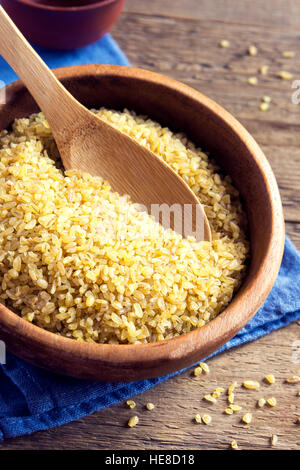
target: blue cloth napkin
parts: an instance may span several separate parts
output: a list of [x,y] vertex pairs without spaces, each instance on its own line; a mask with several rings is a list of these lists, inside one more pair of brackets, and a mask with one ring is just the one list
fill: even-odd
[[[158,378],[129,383],[92,382],[59,376],[30,365],[8,353],[6,363],[0,367],[0,440],[51,428],[72,421],[109,406],[142,392],[167,379],[182,372],[181,371]],[[265,335],[272,331],[284,326],[300,317],[300,257],[291,241],[287,237],[285,244],[284,257],[278,278],[265,304],[243,330],[219,350],[216,354]],[[124,65],[129,65],[128,61],[110,36],[107,35],[97,43],[80,50],[69,52],[50,51],[38,48],[38,52],[51,67],[89,63],[112,63]],[[16,78],[15,74],[4,61],[0,58],[0,79],[7,84]]]
[[[50,68],[57,68],[71,65],[86,64],[107,64],[130,65],[128,60],[117,44],[109,34],[107,34],[99,41],[84,48],[70,51],[63,51],[51,50],[40,47],[35,47],[36,52],[40,55]],[[6,85],[18,79],[17,75],[2,57],[0,55],[0,78]]]

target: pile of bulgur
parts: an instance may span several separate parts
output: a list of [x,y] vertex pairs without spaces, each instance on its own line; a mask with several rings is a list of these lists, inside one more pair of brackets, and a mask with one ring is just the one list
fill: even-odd
[[197,243],[192,239],[184,239],[178,234],[164,229],[126,197],[112,192],[109,184],[101,179],[75,171],[63,172],[58,162],[58,152],[49,127],[42,113],[16,120],[11,131],[2,131],[0,139],[0,300],[29,321],[47,330],[79,340],[106,343],[146,343],[170,338],[202,326],[216,316],[228,305],[244,274],[249,248],[245,232],[246,220],[237,192],[228,176],[223,177],[214,162],[182,134],[175,134],[151,120],[128,111],[120,112],[101,109],[97,114],[153,151],[163,159],[189,184],[204,206],[212,231],[212,242]]

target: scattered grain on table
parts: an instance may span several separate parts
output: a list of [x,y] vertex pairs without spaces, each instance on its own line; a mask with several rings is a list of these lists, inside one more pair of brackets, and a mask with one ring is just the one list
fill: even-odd
[[270,385],[275,383],[275,378],[273,374],[269,374],[265,376],[265,379],[266,383],[270,384]]
[[253,76],[252,76],[248,78],[248,82],[249,84],[254,86],[257,85],[258,81],[257,77]]
[[127,400],[126,403],[129,408],[133,409],[137,406],[136,405],[135,401],[131,400]]
[[237,412],[242,410],[242,406],[235,404],[231,403],[229,406],[230,408],[233,412]]
[[295,56],[295,52],[290,50],[288,51],[283,51],[282,53],[282,57],[287,58],[294,58]]
[[267,75],[269,70],[269,66],[267,65],[262,65],[259,70],[261,75],[265,76],[266,75]]
[[264,398],[260,398],[259,400],[258,398],[257,405],[260,409],[261,408],[266,404],[266,400]]
[[239,448],[236,440],[232,440],[230,445],[233,450],[239,450]]
[[258,52],[258,50],[256,46],[254,45],[250,45],[252,46],[249,46],[248,50],[248,54],[251,56],[256,56]]
[[217,401],[217,399],[211,395],[209,394],[208,394],[204,396],[204,400],[205,400],[211,403],[216,403]]
[[232,394],[236,386],[237,386],[237,382],[235,380],[228,388],[227,390],[227,394],[230,395]]
[[193,372],[194,376],[197,377],[202,373],[202,368],[199,366],[195,368]]
[[263,102],[266,103],[271,103],[272,99],[270,96],[266,95],[265,94],[262,98]]
[[275,397],[271,397],[266,400],[267,404],[271,407],[275,407],[277,405],[277,401]]
[[228,395],[227,400],[229,404],[233,404],[234,403],[235,395],[234,393],[230,393],[232,394]]
[[223,392],[224,394],[225,389],[224,391],[224,388],[220,387],[217,387],[212,394],[213,397],[217,399],[217,397],[218,399]]
[[211,423],[212,421],[212,417],[210,415],[206,414],[205,413],[202,417],[202,422],[207,425]]
[[149,402],[146,404],[146,409],[150,411],[154,409],[155,407],[155,405],[153,403]]
[[210,370],[208,365],[204,362],[202,362],[201,361],[200,366],[202,369],[204,373],[209,374]]
[[250,390],[255,390],[259,389],[260,385],[259,382],[252,380],[247,380],[243,382],[243,387]]
[[261,106],[259,106],[261,111],[266,111],[268,110],[270,106],[269,103],[264,102],[259,105]]
[[293,78],[293,74],[290,72],[282,70],[282,71],[279,72],[278,75],[281,79],[286,80],[292,80]]
[[300,376],[296,375],[292,375],[294,376],[291,376],[285,379],[285,382],[291,384],[296,384],[300,383]]
[[132,427],[131,428],[135,426],[139,423],[139,419],[138,416],[134,416],[130,418],[128,422],[128,427]]
[[225,39],[224,39],[220,41],[220,44],[219,42],[220,47],[225,48],[229,48],[230,46],[230,41],[229,41]]
[[244,415],[243,415],[242,419],[241,419],[243,423],[248,424],[250,424],[252,421],[252,413],[249,412],[247,413]]

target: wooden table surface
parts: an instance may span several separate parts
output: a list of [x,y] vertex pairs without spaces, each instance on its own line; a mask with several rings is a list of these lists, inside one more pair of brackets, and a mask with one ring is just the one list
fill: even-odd
[[[276,76],[280,70],[290,71],[300,81],[300,2],[296,0],[127,0],[125,11],[119,19],[112,32],[133,65],[165,74],[184,82],[216,100],[240,120],[261,145],[271,163],[279,184],[284,207],[287,232],[300,250],[300,106],[291,103],[291,81],[285,81]],[[232,439],[236,439],[241,449],[270,449],[270,436],[275,433],[278,437],[277,449],[300,449],[300,427],[295,424],[296,417],[300,415],[300,398],[297,394],[300,385],[284,385],[284,378],[300,370],[300,353],[297,365],[292,361],[293,341],[300,341],[300,321],[261,339],[210,360],[211,374],[195,378],[188,372],[159,385],[135,398],[137,405],[135,410],[130,410],[122,403],[61,427],[6,441],[0,445],[1,449],[227,449]],[[226,401],[223,397],[212,407],[201,398],[218,386],[226,387],[235,380],[240,384],[245,379],[262,380],[267,373],[273,373],[277,379],[274,385],[261,384],[260,391],[249,391],[238,387],[235,401],[243,406],[243,411],[253,412],[253,421],[249,426],[241,423],[241,413],[229,416],[223,414]],[[276,396],[277,404],[275,408],[256,409],[256,398]],[[207,426],[193,423],[195,412],[212,414],[212,424]],[[132,414],[139,414],[140,424],[131,430],[125,425]],[[270,109],[264,112],[258,108],[264,95],[272,97]],[[251,44],[257,45],[258,55],[252,58],[246,53]],[[296,51],[295,59],[282,58],[282,51]],[[269,65],[269,73],[265,76],[258,74],[261,65]],[[149,400],[157,406],[153,411],[146,411],[144,406]],[[220,48],[219,43],[223,38],[230,41],[230,48]],[[250,76],[257,76],[258,84],[252,87],[247,81]]]

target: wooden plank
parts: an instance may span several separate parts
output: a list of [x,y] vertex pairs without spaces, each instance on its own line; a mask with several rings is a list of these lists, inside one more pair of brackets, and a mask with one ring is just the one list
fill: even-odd
[[[132,449],[228,449],[232,439],[236,439],[241,449],[270,449],[270,435],[277,434],[279,438],[278,449],[300,449],[300,432],[294,420],[299,413],[299,397],[296,396],[299,386],[284,384],[284,379],[298,370],[300,366],[292,363],[293,342],[299,339],[300,327],[296,323],[286,328],[208,361],[211,371],[209,375],[196,378],[191,376],[190,370],[134,398],[137,404],[135,409],[131,410],[122,403],[80,420],[51,430],[20,438],[9,440],[0,445],[0,449]],[[212,392],[219,386],[228,387],[236,379],[239,385],[236,390],[235,401],[243,407],[243,411],[229,417],[223,413],[226,406],[225,395],[221,397],[216,404],[211,405],[203,400],[204,395]],[[266,407],[261,410],[256,408],[256,402],[259,397],[277,397],[277,406],[273,409]],[[195,424],[192,419],[197,412],[201,414],[208,413],[212,416],[212,425]],[[243,380],[258,380],[261,384],[260,391],[248,391],[240,387]],[[141,421],[135,428],[129,429],[127,425],[128,419],[136,413]],[[241,416],[246,412],[253,412],[253,422],[249,425],[241,424]],[[276,378],[276,383],[272,385],[263,384],[262,378],[272,372]],[[145,404],[149,401],[157,405],[153,411],[146,411]]]
[[138,0],[127,0],[125,8],[125,11],[133,13],[199,20],[209,20],[220,21],[228,23],[237,22],[244,24],[266,25],[280,27],[294,27],[298,30],[300,15],[300,6],[297,0],[226,0],[186,0],[163,1],[159,0],[144,1]]

